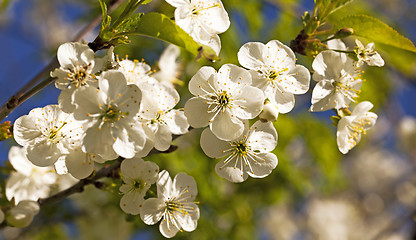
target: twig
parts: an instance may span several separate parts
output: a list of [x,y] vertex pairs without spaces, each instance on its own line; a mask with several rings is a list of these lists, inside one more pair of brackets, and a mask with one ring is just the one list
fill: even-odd
[[[4,120],[12,111],[32,96],[48,85],[54,80],[49,77],[41,82],[41,79],[53,69],[59,66],[59,64],[56,55],[51,62],[34,77],[24,86],[11,97],[10,97],[8,101],[0,107],[0,122]],[[87,33],[96,26],[100,22],[101,18],[101,14],[95,18],[86,26],[74,37],[73,41],[80,41],[83,37]],[[108,5],[108,12],[114,11],[124,0],[111,0]]]

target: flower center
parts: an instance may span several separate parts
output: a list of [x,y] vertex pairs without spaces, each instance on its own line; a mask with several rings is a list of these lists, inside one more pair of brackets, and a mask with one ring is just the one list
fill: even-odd
[[238,155],[243,156],[247,155],[249,149],[247,145],[244,143],[237,143],[235,149],[237,154],[240,154]]
[[63,123],[58,129],[58,126],[54,126],[54,128],[50,129],[50,130],[47,135],[50,142],[54,143],[58,143],[61,139],[65,137],[66,136],[59,132],[67,123],[68,122],[63,122]]
[[128,115],[128,113],[124,113],[120,111],[117,107],[112,105],[108,105],[102,113],[101,115],[101,119],[102,119],[106,122],[114,122],[119,121],[119,120],[127,115]]
[[154,118],[150,120],[150,124],[154,124],[159,122],[160,123],[165,123],[161,118],[164,113],[162,112],[164,111],[158,111],[155,117],[156,118]]
[[91,64],[89,64],[85,66],[76,66],[74,70],[70,73],[68,74],[69,80],[75,87],[83,86],[87,84],[88,76],[88,75],[87,71]]
[[135,179],[133,185],[135,189],[143,189],[146,184],[146,183],[138,179],[136,181]]
[[220,4],[218,3],[216,3],[212,5],[204,6],[203,4],[198,6],[199,5],[194,5],[192,9],[191,10],[191,14],[195,16],[199,14],[200,11],[202,11],[217,7],[220,7]]

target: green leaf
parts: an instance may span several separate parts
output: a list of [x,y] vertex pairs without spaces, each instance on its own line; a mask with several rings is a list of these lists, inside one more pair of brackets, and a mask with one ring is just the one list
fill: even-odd
[[370,41],[372,41],[395,47],[414,52],[416,52],[416,49],[414,45],[410,40],[405,37],[401,35],[395,30],[386,24],[376,18],[364,15],[352,15],[344,18],[335,24],[336,29],[346,28],[346,27],[354,29],[355,35],[361,37],[368,39]]
[[120,27],[116,29],[117,37],[121,37],[121,35],[142,35],[151,37],[165,41],[183,48],[198,57],[203,56],[210,60],[215,61],[219,59],[213,50],[209,47],[198,43],[187,33],[177,25],[168,17],[159,13],[151,12],[144,15],[140,14],[136,14],[124,20]]

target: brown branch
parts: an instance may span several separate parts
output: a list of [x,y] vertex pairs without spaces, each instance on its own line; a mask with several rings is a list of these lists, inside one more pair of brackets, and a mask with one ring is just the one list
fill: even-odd
[[[24,86],[19,90],[12,96],[11,96],[7,102],[0,107],[0,122],[4,120],[12,111],[28,99],[51,83],[55,80],[49,77],[43,81],[41,81],[49,72],[55,68],[59,67],[59,65],[56,55],[49,64],[45,67],[34,77]],[[73,41],[79,41],[100,22],[101,18],[101,14],[95,18],[76,35],[73,39]],[[111,0],[108,5],[108,11],[109,13],[115,10],[124,0]]]

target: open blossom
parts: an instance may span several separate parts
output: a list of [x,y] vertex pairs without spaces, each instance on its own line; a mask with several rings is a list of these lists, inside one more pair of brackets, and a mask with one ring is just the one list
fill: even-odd
[[339,122],[337,128],[337,144],[340,151],[345,154],[359,143],[362,134],[366,134],[366,131],[373,127],[376,121],[378,116],[374,113],[369,111],[373,106],[373,104],[367,101],[364,101],[356,105],[350,116],[344,116]]
[[52,167],[38,167],[32,164],[26,157],[24,149],[16,146],[10,147],[9,156],[9,160],[11,164],[16,171],[12,171],[10,177],[6,181],[6,185],[5,190],[6,196],[9,201],[13,198],[16,204],[23,200],[31,200],[36,201],[40,198],[44,198],[49,196],[51,186],[57,182],[58,176]]
[[277,165],[278,161],[276,155],[270,152],[277,146],[277,133],[271,122],[264,123],[260,121],[258,121],[250,128],[246,125],[245,131],[241,137],[232,141],[223,141],[214,136],[209,129],[205,129],[201,136],[201,146],[205,154],[213,158],[221,158],[222,160],[218,162],[215,169],[218,175],[232,182],[243,182],[250,176],[256,178],[262,178],[268,176]]
[[56,87],[62,90],[58,100],[59,105],[62,110],[66,112],[72,112],[75,107],[73,101],[72,96],[75,90],[82,87],[89,86],[97,87],[97,81],[96,74],[109,66],[114,66],[113,51],[112,47],[103,58],[97,58],[93,50],[89,48],[87,44],[83,44],[76,42],[71,42],[69,43],[64,43],[58,48],[57,57],[60,64],[60,67],[51,72],[51,77],[57,78],[55,82]]
[[157,194],[158,198],[148,198],[143,204],[140,214],[142,220],[149,225],[153,225],[163,218],[160,224],[159,229],[164,237],[170,238],[176,235],[176,233],[182,229],[189,232],[195,230],[197,226],[197,221],[200,215],[198,206],[194,201],[197,194],[197,188],[195,180],[190,176],[184,173],[180,173],[176,175],[173,181],[166,170],[159,173],[159,178],[157,181]]
[[376,66],[380,67],[384,65],[384,61],[381,57],[380,54],[375,51],[375,47],[374,43],[370,43],[365,46],[357,39],[355,40],[357,45],[357,47],[353,50],[357,53],[358,61],[357,66],[361,66],[364,62],[368,64],[370,66]]
[[172,134],[179,135],[186,133],[188,131],[189,125],[183,111],[172,108],[179,102],[179,95],[177,91],[170,86],[167,86],[156,81],[152,83],[146,82],[141,84],[141,88],[143,95],[142,102],[138,116],[138,120],[141,124],[148,138],[153,142],[156,149],[160,151],[165,151],[170,147],[172,140]]
[[110,70],[101,74],[99,78],[99,89],[91,87],[80,89],[75,93],[74,98],[76,105],[74,116],[77,119],[86,121],[86,131],[82,141],[84,152],[97,154],[102,158],[108,160],[116,158],[118,155],[127,158],[132,158],[138,151],[142,150],[145,143],[144,133],[142,127],[134,121],[134,117],[137,113],[140,107],[141,93],[140,89],[134,85],[127,85],[126,79],[122,73],[114,70]]
[[175,23],[179,26],[199,43],[206,45],[212,48],[218,55],[221,48],[220,38],[216,35],[224,32],[230,27],[230,22],[228,14],[225,10],[221,0],[165,0],[175,8]]
[[241,65],[249,69],[253,79],[253,86],[257,87],[263,91],[265,96],[276,107],[278,112],[282,113],[286,113],[292,110],[295,104],[294,94],[303,94],[309,89],[310,79],[310,72],[303,66],[296,64],[296,56],[290,48],[276,40],[273,40],[265,44],[258,42],[250,42],[243,45],[238,52],[238,59]]
[[49,105],[42,108],[35,108],[27,115],[22,116],[15,121],[14,128],[14,137],[17,143],[25,147],[27,153],[27,157],[34,165],[42,167],[53,165],[63,154],[68,154],[70,149],[79,142],[84,132],[81,123],[73,118],[72,114],[68,114],[64,112],[56,105]]
[[343,53],[335,52],[331,50],[327,50],[318,54],[314,60],[312,66],[315,71],[313,75],[313,79],[318,82],[313,91],[312,96],[312,105],[310,109],[312,111],[325,111],[333,108],[335,109],[346,108],[350,102],[355,100],[358,96],[362,83],[362,79],[359,78],[359,70],[355,65],[353,60]]
[[135,158],[131,159],[125,159],[121,164],[121,172],[123,180],[123,184],[120,188],[120,191],[123,195],[120,202],[120,206],[123,211],[129,214],[136,215],[140,213],[140,210],[144,201],[144,197],[146,193],[149,189],[151,185],[155,183],[158,178],[159,167],[155,163],[148,161],[144,161],[139,158]]
[[166,49],[165,49],[160,57],[158,64],[159,70],[159,71],[154,73],[152,76],[156,79],[163,84],[165,84],[171,86],[176,83],[181,83],[183,82],[179,80],[176,78],[180,75],[181,65],[177,60],[180,54],[180,48],[175,45],[170,44]]
[[251,86],[251,76],[247,70],[231,64],[226,64],[221,67],[217,73],[212,67],[202,67],[192,78],[189,83],[189,91],[196,96],[187,101],[184,111],[190,125],[197,128],[209,125],[214,135],[223,140],[232,140],[240,136],[244,129],[244,119],[253,119],[260,113],[263,107],[264,96],[262,91],[255,87]]

